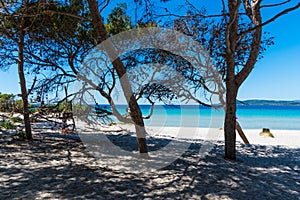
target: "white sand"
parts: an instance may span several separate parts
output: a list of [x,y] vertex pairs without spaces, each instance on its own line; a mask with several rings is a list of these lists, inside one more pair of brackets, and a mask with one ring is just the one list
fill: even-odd
[[[159,137],[167,137],[175,139],[191,139],[198,140],[196,139],[217,141],[219,140],[224,141],[224,130],[220,129],[199,128],[185,127],[180,128],[176,127],[146,127],[147,132],[150,136]],[[271,130],[271,132],[274,136],[274,138],[263,136],[258,135],[263,130],[255,129],[245,129],[244,132],[246,136],[250,143],[250,144],[269,145],[275,146],[278,145],[284,146],[292,148],[300,148],[300,130]],[[129,125],[121,125],[121,128],[134,132],[134,127]],[[237,141],[244,143],[240,137],[237,132]]]

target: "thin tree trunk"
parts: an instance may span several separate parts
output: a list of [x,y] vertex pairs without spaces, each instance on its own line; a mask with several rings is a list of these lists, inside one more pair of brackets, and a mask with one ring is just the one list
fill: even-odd
[[232,160],[236,160],[236,105],[237,89],[235,85],[231,83],[227,83],[226,85],[227,89],[226,96],[226,105],[225,120],[224,124],[225,138],[225,158]]
[[238,122],[237,120],[236,122],[236,129],[238,132],[240,136],[245,144],[250,144],[250,143],[247,138],[242,129],[239,123]]
[[[146,132],[142,115],[141,111],[135,98],[133,95],[132,89],[130,84],[129,79],[126,73],[126,70],[120,58],[116,58],[118,59],[112,60],[113,67],[115,68],[119,78],[124,95],[128,103],[130,110],[131,110],[130,115],[135,125],[137,140],[140,153],[148,153],[147,145],[146,140]],[[100,42],[104,41],[104,40],[108,39],[108,34],[106,30],[98,9],[98,5],[96,0],[88,0],[89,7],[93,22],[94,27],[97,33],[100,38]],[[105,48],[109,55],[112,59],[117,53],[112,44],[108,44]]]
[[18,46],[18,73],[20,82],[21,90],[21,94],[23,105],[23,110],[24,122],[25,128],[26,138],[30,140],[32,139],[32,134],[30,120],[28,105],[28,96],[26,86],[26,82],[24,72],[24,40],[25,36],[24,25],[24,20],[23,18],[21,22],[20,35],[20,40]]

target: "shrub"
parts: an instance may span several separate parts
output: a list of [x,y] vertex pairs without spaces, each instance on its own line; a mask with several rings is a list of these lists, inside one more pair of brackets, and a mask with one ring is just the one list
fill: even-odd
[[16,100],[14,103],[14,112],[18,113],[22,113],[23,111],[23,105],[22,100]]
[[72,103],[70,101],[66,102],[65,101],[60,103],[59,102],[58,108],[58,112],[63,113],[67,112],[68,111],[72,111]]
[[1,124],[0,122],[0,127],[7,129],[14,129],[15,127],[15,125],[11,122],[2,122]]
[[12,94],[0,94],[0,111],[3,112],[11,112],[22,113],[23,111],[23,105],[22,100],[15,100],[15,98],[16,96]]
[[3,112],[11,112],[13,106],[14,96],[15,95],[9,94],[0,94],[0,111]]
[[24,120],[19,117],[13,117],[9,119],[14,123],[22,123],[23,121]]

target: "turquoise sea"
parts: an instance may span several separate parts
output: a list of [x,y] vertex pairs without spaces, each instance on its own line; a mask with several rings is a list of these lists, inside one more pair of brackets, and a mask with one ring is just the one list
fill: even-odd
[[[193,105],[169,106],[171,105],[156,105],[154,111],[153,116],[149,119],[145,119],[145,124],[149,126],[165,126],[176,127],[180,126],[193,127],[212,127],[219,128],[223,127],[224,113],[223,109],[217,110],[203,106]],[[300,106],[264,106],[242,105],[238,105],[237,112],[238,121],[244,129],[255,129],[268,128],[272,129],[295,130],[300,130]],[[148,115],[151,107],[150,105],[140,105],[143,115]],[[118,105],[119,111],[124,114],[126,111],[127,105]]]

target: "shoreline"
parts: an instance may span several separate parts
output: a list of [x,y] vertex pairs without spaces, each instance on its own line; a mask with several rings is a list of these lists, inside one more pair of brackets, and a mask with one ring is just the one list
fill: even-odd
[[[177,140],[185,140],[190,141],[197,140],[224,141],[224,130],[221,128],[213,128],[191,127],[176,127],[168,126],[164,127],[152,126],[146,126],[147,135],[150,137],[170,139]],[[258,135],[263,130],[259,129],[243,129],[244,132],[251,145],[252,144],[277,146],[278,145],[287,147],[292,148],[300,148],[300,130],[290,130],[272,129],[270,130],[274,137],[274,138]],[[47,133],[60,135],[62,136],[66,135],[70,135],[80,134],[81,131],[85,132],[92,127],[83,122],[79,120],[76,123],[77,131],[75,131],[75,134],[62,134],[59,127],[54,127],[53,129],[53,124],[45,121],[45,122],[32,123],[33,132],[40,133]],[[112,126],[105,125],[97,126],[98,133],[109,134],[116,134],[120,135],[124,134],[135,135],[135,129],[133,125],[129,124],[118,123]],[[242,139],[240,137],[237,132],[236,141],[243,143]],[[15,132],[12,130],[3,130],[6,132]],[[14,116],[23,117],[19,115],[15,114]]]
[[[197,140],[224,141],[224,130],[221,128],[214,128],[192,127],[179,127],[167,126],[163,127],[153,126],[149,126],[145,125],[148,137],[163,138],[177,140],[186,140],[190,141]],[[244,132],[251,145],[252,144],[278,146],[276,145],[285,146],[291,148],[300,148],[300,130],[278,129],[272,129],[270,130],[274,137],[272,138],[258,135],[263,130],[256,128],[258,129],[243,129]],[[107,134],[127,134],[135,134],[135,129],[133,125],[120,123],[117,122],[117,124],[112,126],[104,125],[100,126],[96,125],[100,133]],[[63,135],[75,135],[73,134],[62,134],[59,126],[54,127],[52,122],[43,121],[45,122],[32,123],[33,131],[39,133],[43,132],[47,133]],[[92,127],[86,124],[86,123],[79,120],[75,120],[76,124],[77,130],[83,130],[83,132],[89,129]],[[237,132],[236,141],[243,143],[242,139],[240,137]],[[22,115],[15,113],[12,117],[18,117],[22,118]],[[7,113],[0,112],[1,115],[9,117]],[[6,132],[14,132],[11,130],[6,130]],[[17,123],[15,124],[18,126],[21,124]]]

